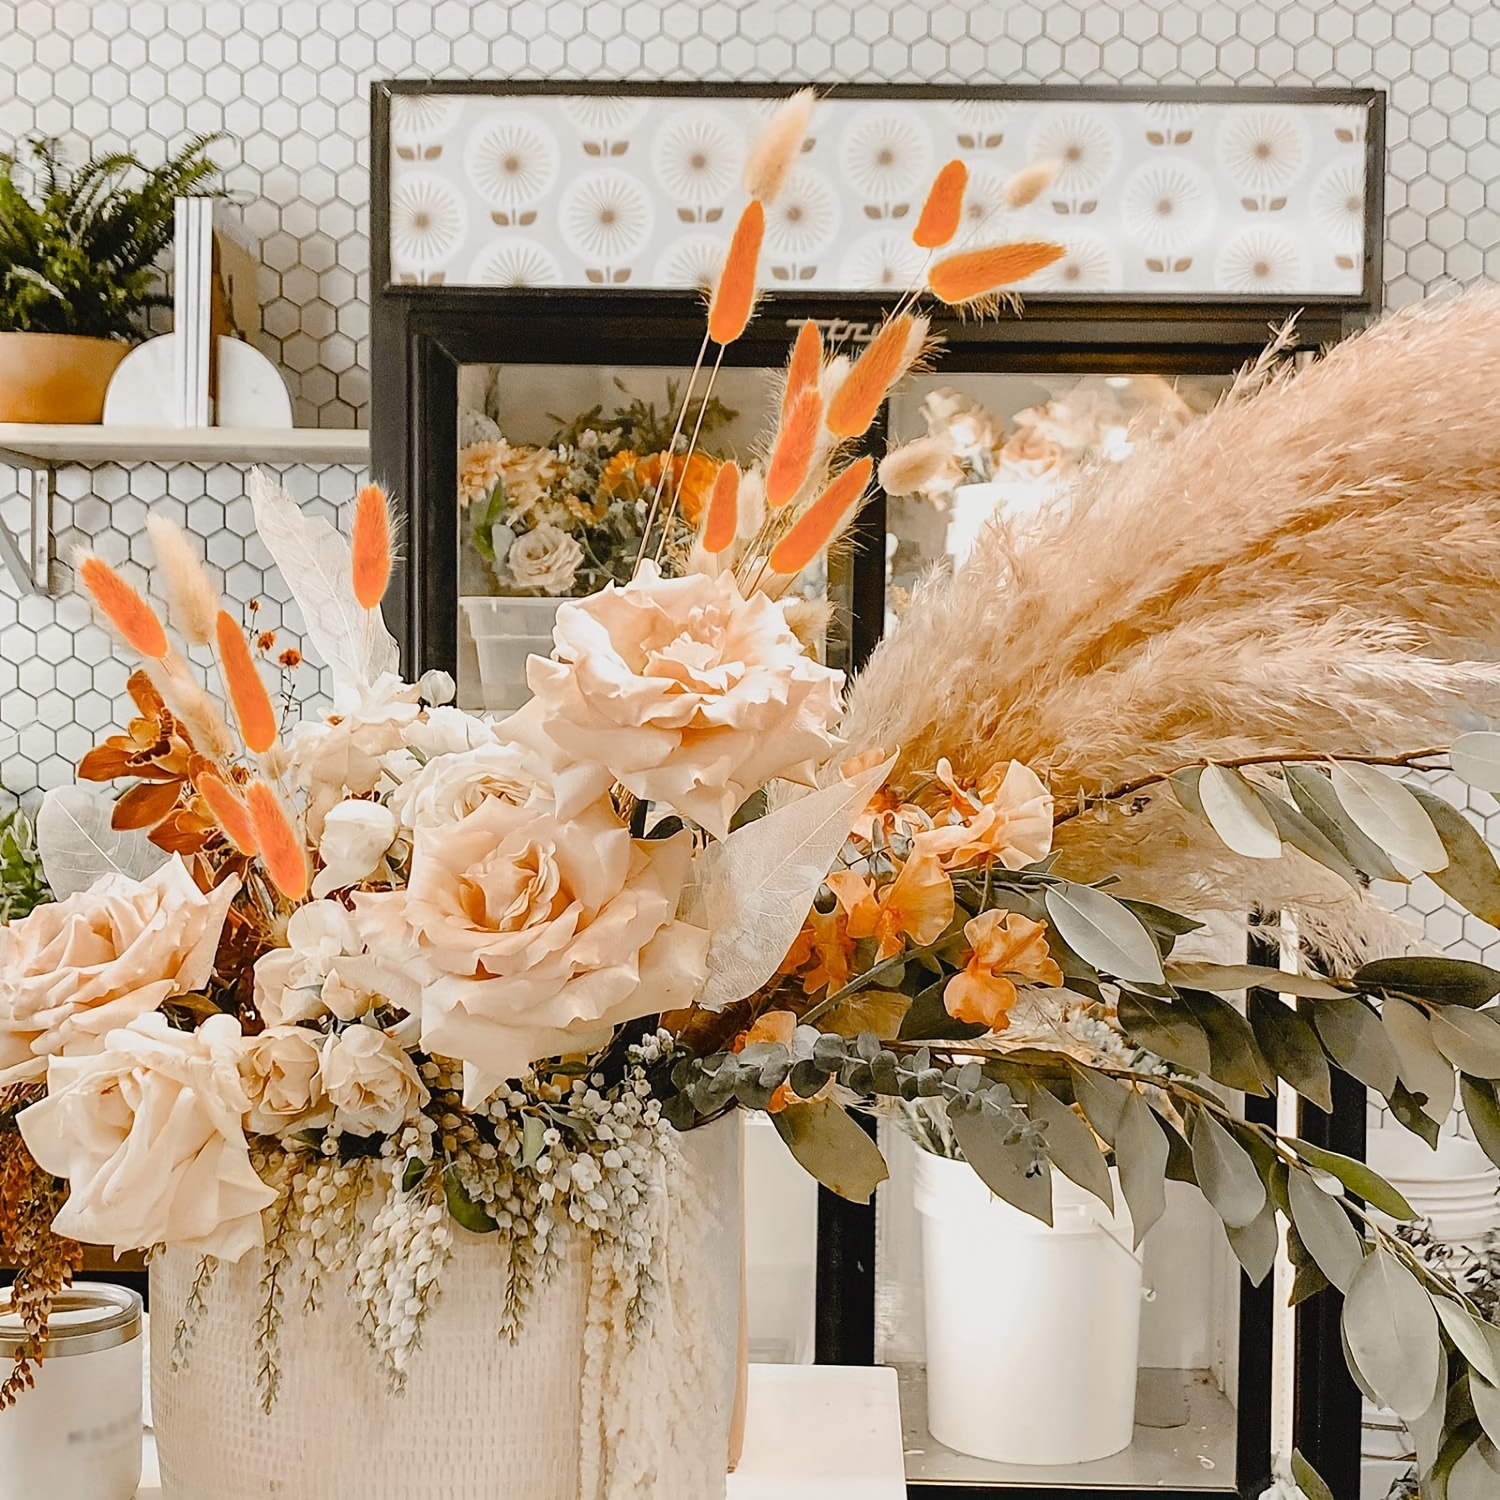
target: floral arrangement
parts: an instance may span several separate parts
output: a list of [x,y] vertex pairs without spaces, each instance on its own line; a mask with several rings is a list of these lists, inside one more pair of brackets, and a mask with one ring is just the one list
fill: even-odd
[[[188,540],[155,522],[159,582],[174,635],[214,654],[223,702],[211,695],[153,605],[98,557],[80,560],[80,579],[138,662],[138,720],[85,761],[84,774],[134,783],[115,803],[71,788],[43,803],[37,835],[55,899],[0,932],[0,1248],[20,1261],[18,1295],[37,1334],[80,1242],[196,1249],[201,1269],[173,1354],[185,1360],[218,1264],[254,1253],[265,1266],[257,1340],[264,1400],[277,1395],[277,1335],[289,1291],[348,1278],[370,1343],[399,1389],[459,1227],[510,1246],[496,1322],[513,1331],[542,1290],[564,1234],[588,1232],[621,1290],[621,1330],[650,1317],[662,1243],[649,1168],[683,1132],[737,1107],[766,1110],[794,1156],[835,1193],[866,1201],[887,1170],[846,1106],[907,1109],[1008,1201],[1050,1222],[1053,1169],[1112,1203],[1112,1161],[1139,1238],[1162,1214],[1167,1176],[1198,1184],[1252,1279],[1269,1274],[1284,1232],[1303,1295],[1338,1286],[1351,1366],[1411,1426],[1424,1475],[1486,1462],[1500,1382],[1489,1311],[1386,1226],[1412,1210],[1366,1165],[1238,1117],[1225,1091],[1267,1094],[1283,1082],[1327,1110],[1335,1070],[1381,1092],[1402,1124],[1432,1140],[1460,1093],[1477,1138],[1500,1161],[1500,971],[1416,954],[1368,894],[1372,882],[1426,874],[1479,918],[1500,921],[1500,867],[1470,823],[1411,775],[1446,767],[1476,786],[1500,789],[1500,736],[1473,726],[1500,673],[1471,643],[1500,644],[1495,509],[1500,457],[1484,404],[1411,400],[1411,391],[1478,390],[1500,351],[1500,294],[1480,293],[1399,315],[1291,377],[1258,365],[1200,422],[1096,472],[1018,548],[998,515],[961,571],[929,580],[850,690],[799,639],[792,581],[849,526],[873,472],[848,450],[928,343],[919,292],[952,306],[995,295],[1062,253],[1046,243],[953,248],[966,182],[958,162],[941,171],[913,234],[930,253],[924,280],[854,362],[827,357],[811,324],[791,351],[777,431],[756,463],[718,467],[677,578],[640,556],[630,578],[559,607],[552,657],[530,659],[531,704],[498,722],[458,712],[443,673],[406,685],[378,609],[390,569],[390,521],[379,489],[360,492],[349,542],[253,475],[255,519],[337,684],[333,713],[284,724],[241,624],[222,609]],[[812,100],[796,96],[749,158],[750,193],[708,310],[709,343],[732,344],[751,315],[764,214],[796,156]],[[1309,958],[1298,972],[1188,958],[1182,940],[1223,912],[1286,914]],[[1293,1474],[1311,1500],[1329,1493],[1300,1457]],[[884,463],[908,471],[931,455],[896,450]],[[648,505],[673,526],[681,494]]]
[[[640,555],[656,556],[668,572],[679,572],[721,461],[696,445],[736,416],[715,397],[679,409],[676,427],[646,401],[636,398],[604,418],[602,405],[561,426],[547,446],[511,445],[491,419],[478,412],[464,413],[465,443],[459,455],[459,500],[470,513],[472,544],[500,592],[558,597],[592,594],[610,582],[628,582]],[[652,515],[652,500],[659,496],[668,506]],[[676,407],[676,388],[668,384],[668,400]]]

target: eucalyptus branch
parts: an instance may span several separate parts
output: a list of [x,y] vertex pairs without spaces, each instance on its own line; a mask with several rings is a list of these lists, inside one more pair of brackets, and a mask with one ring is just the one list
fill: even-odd
[[[1200,759],[1180,765],[1171,771],[1152,773],[1121,784],[1097,794],[1080,793],[1075,803],[1054,814],[1054,827],[1083,815],[1095,807],[1115,802],[1167,781],[1173,776],[1209,763]],[[1417,763],[1447,756],[1448,747],[1430,747],[1398,756],[1342,755],[1339,759],[1370,765],[1404,768],[1435,769]],[[1289,764],[1320,764],[1331,758],[1327,754],[1298,753],[1257,754],[1211,762],[1226,768]]]

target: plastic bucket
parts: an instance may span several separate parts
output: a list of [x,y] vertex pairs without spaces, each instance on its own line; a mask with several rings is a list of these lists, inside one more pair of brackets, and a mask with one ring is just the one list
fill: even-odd
[[531,655],[550,656],[553,646],[552,631],[558,607],[565,600],[540,597],[465,596],[461,601],[476,650],[484,708],[511,711],[525,704],[531,695],[526,679],[526,662]]
[[925,1305],[928,1427],[933,1437],[950,1449],[995,1462],[1037,1465],[1077,1464],[1103,1458],[1127,1448],[1133,1436],[1142,1293],[1142,1265],[1129,1248],[1132,1228],[1116,1183],[1117,1216],[1054,1171],[1054,1227],[1049,1227],[994,1197],[966,1163],[917,1152],[913,1198],[921,1216]]

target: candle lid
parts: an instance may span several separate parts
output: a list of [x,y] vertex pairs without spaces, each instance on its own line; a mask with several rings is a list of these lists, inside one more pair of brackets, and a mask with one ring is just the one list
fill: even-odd
[[[122,1345],[140,1336],[143,1301],[135,1291],[105,1283],[78,1283],[54,1295],[47,1336],[39,1352],[44,1360],[89,1353]],[[13,1306],[9,1288],[0,1291],[0,1359],[8,1361],[29,1350],[29,1338],[19,1312]]]

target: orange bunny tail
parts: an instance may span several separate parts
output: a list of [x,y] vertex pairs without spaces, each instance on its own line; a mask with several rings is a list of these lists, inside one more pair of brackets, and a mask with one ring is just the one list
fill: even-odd
[[926,318],[903,313],[888,320],[866,347],[832,398],[828,406],[827,427],[837,438],[859,437],[868,429],[891,387],[908,369],[920,353],[927,334],[928,322]]
[[245,798],[263,863],[277,888],[290,900],[299,901],[307,894],[309,878],[306,852],[273,790],[263,782],[257,780],[249,786]]
[[259,852],[259,845],[250,813],[246,806],[221,778],[214,774],[205,772],[196,777],[196,786],[220,827],[242,855],[253,856]]
[[217,654],[227,693],[233,706],[243,739],[248,749],[258,754],[269,750],[277,739],[276,714],[268,692],[253,659],[243,631],[228,612],[220,610],[216,623]]
[[766,501],[774,509],[779,509],[792,500],[807,480],[816,448],[822,421],[823,402],[815,382],[801,392],[782,423],[766,476]]
[[815,322],[808,320],[801,325],[789,363],[782,403],[782,421],[786,420],[794,403],[804,389],[817,386],[821,367],[823,350],[821,331]]
[[362,609],[372,610],[378,607],[386,591],[391,571],[391,528],[388,502],[384,490],[375,484],[362,488],[357,499],[352,530],[352,577],[355,596]]
[[873,458],[866,456],[842,471],[811,504],[771,552],[769,566],[773,572],[786,576],[799,574],[834,538],[857,506],[870,481],[873,470]]
[[745,208],[736,227],[728,254],[710,303],[708,330],[711,338],[720,345],[728,345],[740,337],[748,323],[755,302],[757,270],[765,226],[764,206],[759,199],[752,199]]
[[88,554],[79,561],[76,568],[77,574],[97,606],[128,645],[148,659],[161,660],[168,654],[169,644],[162,622],[147,601],[111,567],[96,555]]
[[717,556],[733,544],[737,536],[740,471],[733,462],[725,462],[716,474],[707,509],[701,540],[703,550]]
[[1062,245],[1046,242],[1017,242],[953,254],[936,262],[929,271],[928,284],[933,293],[945,303],[956,306],[989,297],[1025,279],[1062,258],[1067,252]]
[[955,159],[949,162],[939,171],[930,189],[912,237],[917,246],[926,249],[937,249],[949,243],[958,230],[968,178],[968,169],[963,161]]

